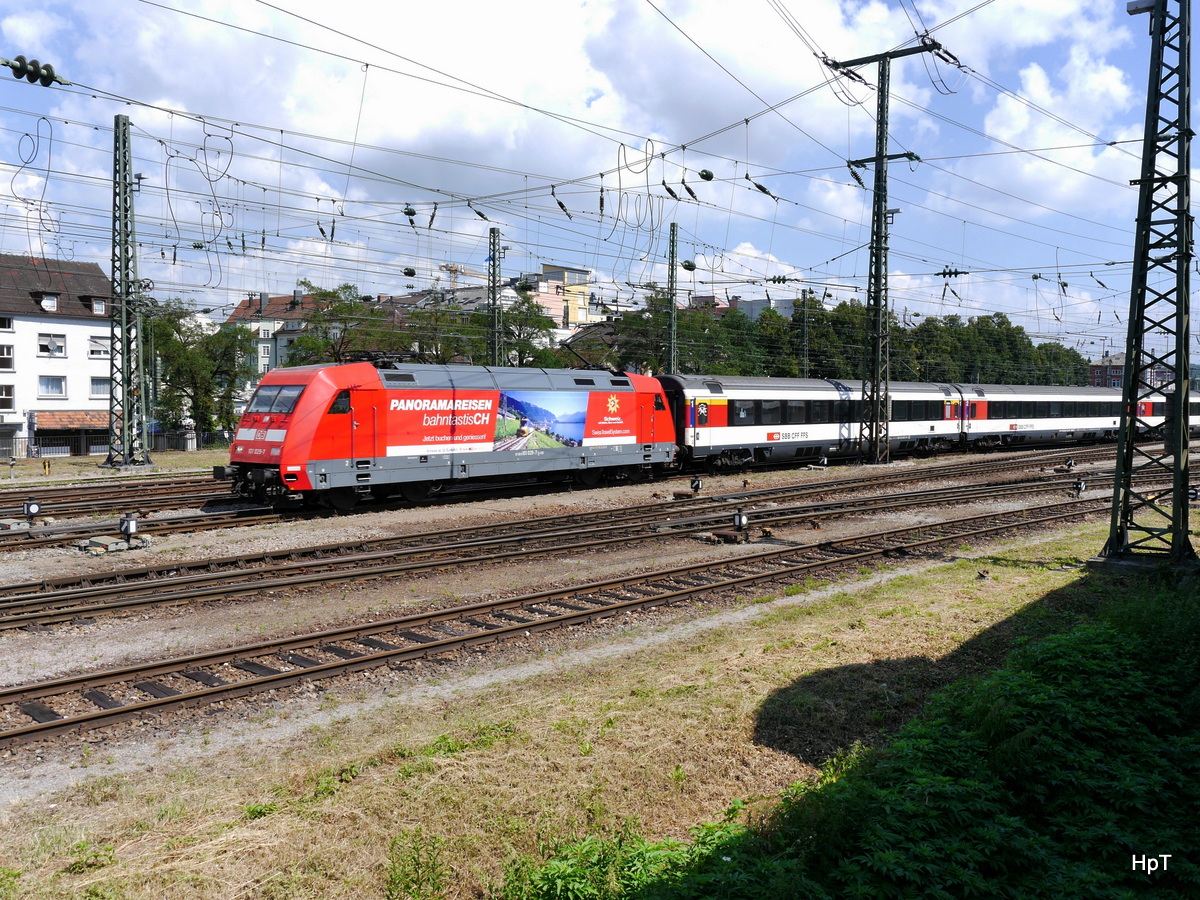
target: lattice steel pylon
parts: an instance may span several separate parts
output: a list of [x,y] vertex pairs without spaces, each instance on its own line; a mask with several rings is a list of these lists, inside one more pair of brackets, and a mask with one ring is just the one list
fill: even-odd
[[111,365],[109,416],[109,453],[103,465],[114,467],[150,465],[151,461],[145,442],[146,407],[144,369],[142,355],[140,302],[143,285],[138,277],[134,220],[134,181],[128,116],[116,115],[114,122],[113,215],[110,325],[110,343]]
[[488,356],[490,366],[502,366],[508,364],[505,347],[503,317],[503,307],[500,294],[501,264],[502,253],[500,243],[500,229],[492,226],[489,230],[488,284],[490,324],[488,338]]
[[862,394],[862,413],[859,432],[859,453],[867,463],[884,463],[888,461],[890,448],[889,431],[890,409],[889,389],[890,373],[890,314],[888,294],[888,267],[889,227],[893,212],[887,208],[888,194],[887,169],[889,161],[903,158],[914,162],[919,158],[912,152],[888,154],[888,126],[890,91],[890,68],[892,60],[920,53],[941,51],[941,44],[925,36],[919,46],[840,62],[828,61],[834,70],[844,74],[855,67],[873,62],[878,64],[876,128],[876,151],[873,157],[848,161],[852,171],[871,163],[875,166],[873,187],[872,232],[867,307],[868,318],[864,354]]
[[[1190,198],[1190,0],[1140,0],[1129,5],[1129,13],[1149,12],[1152,43],[1143,149],[1139,193],[1117,463],[1109,538],[1100,555],[1105,559],[1129,562],[1167,562],[1191,566],[1197,558],[1188,534],[1189,376],[1189,271],[1193,257]],[[1163,415],[1162,445],[1136,442],[1157,415]],[[1170,476],[1172,487],[1166,490],[1145,478],[1153,475]]]

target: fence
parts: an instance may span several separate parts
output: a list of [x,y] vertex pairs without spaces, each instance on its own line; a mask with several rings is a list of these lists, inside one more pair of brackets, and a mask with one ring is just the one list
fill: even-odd
[[[35,434],[34,438],[14,437],[0,437],[0,457],[35,458],[52,458],[76,456],[107,456],[110,448],[108,433],[88,434]],[[147,442],[150,452],[167,451],[191,451],[201,449],[224,449],[230,445],[231,432],[198,433],[193,431],[155,432],[148,436]]]

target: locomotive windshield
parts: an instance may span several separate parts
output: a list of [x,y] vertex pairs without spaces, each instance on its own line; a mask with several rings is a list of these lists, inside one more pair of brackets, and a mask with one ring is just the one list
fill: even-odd
[[247,413],[263,413],[286,414],[292,412],[296,403],[304,389],[304,385],[261,385],[255,393],[246,409]]

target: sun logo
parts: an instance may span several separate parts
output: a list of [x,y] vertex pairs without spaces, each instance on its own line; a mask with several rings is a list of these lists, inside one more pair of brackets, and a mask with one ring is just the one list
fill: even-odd
[[619,398],[615,395],[610,395],[607,401],[607,410],[610,414],[614,414],[618,412],[620,407]]

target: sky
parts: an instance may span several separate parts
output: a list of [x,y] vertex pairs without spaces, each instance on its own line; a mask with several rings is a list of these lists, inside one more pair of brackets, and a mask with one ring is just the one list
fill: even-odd
[[302,278],[324,288],[350,283],[367,296],[485,282],[490,228],[500,229],[502,277],[515,277],[550,264],[586,269],[595,294],[625,306],[643,296],[645,283],[667,284],[670,225],[678,226],[680,295],[785,299],[811,288],[830,302],[867,296],[880,64],[872,60],[841,76],[829,64],[916,46],[921,32],[943,47],[891,61],[887,144],[888,176],[890,303],[909,325],[926,316],[1005,314],[1037,341],[1058,340],[1092,358],[1124,347],[1141,147],[1150,47],[1147,16],[1128,16],[1125,0],[537,0],[416,3],[295,0],[0,0],[0,56],[47,61],[68,84],[45,87],[10,78],[0,81],[0,252],[97,262],[110,271],[114,118],[127,115],[139,190],[135,200],[139,272],[159,299],[179,297],[219,318],[251,293],[289,294]]

